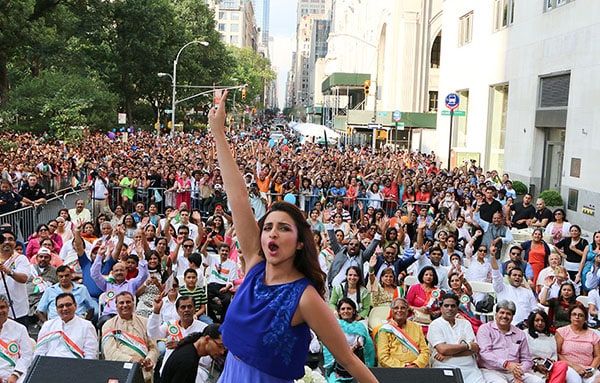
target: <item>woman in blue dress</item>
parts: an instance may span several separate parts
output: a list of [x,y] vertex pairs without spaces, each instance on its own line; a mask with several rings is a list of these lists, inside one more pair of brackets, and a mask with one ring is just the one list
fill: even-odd
[[304,376],[304,370],[310,339],[310,326],[339,362],[360,382],[377,382],[376,378],[351,350],[337,321],[323,298],[325,291],[325,277],[319,266],[313,235],[300,209],[287,202],[274,202],[269,212],[257,223],[254,219],[243,178],[231,153],[224,127],[226,92],[219,108],[212,108],[209,114],[209,126],[215,138],[218,158],[240,246],[243,251],[246,267],[245,278],[229,308],[221,329],[223,341],[229,351],[223,372],[218,381],[223,383],[246,381],[251,382],[291,382]]

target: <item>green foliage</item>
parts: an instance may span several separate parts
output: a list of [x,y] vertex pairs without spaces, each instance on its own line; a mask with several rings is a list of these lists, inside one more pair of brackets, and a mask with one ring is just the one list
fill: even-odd
[[82,126],[97,130],[105,130],[111,126],[110,122],[116,120],[116,110],[117,96],[109,92],[104,84],[93,79],[75,75],[68,75],[61,73],[47,72],[39,77],[33,78],[23,82],[11,91],[11,98],[6,108],[18,115],[27,117],[28,124],[33,130],[42,131],[48,131],[52,136],[62,139],[72,136],[71,127]]
[[514,180],[512,185],[517,195],[523,195],[527,193],[528,192],[528,188],[527,187],[523,182],[516,180]]
[[564,203],[562,197],[557,191],[553,190],[544,190],[541,194],[540,192],[539,198],[543,199],[546,205],[549,206],[562,206]]
[[238,79],[238,82],[242,84],[248,84],[247,95],[245,103],[249,105],[259,106],[256,101],[263,94],[265,86],[276,78],[276,74],[271,68],[270,61],[266,58],[254,52],[251,48],[247,47],[242,49],[231,46],[230,51],[235,59],[235,68],[232,76]]

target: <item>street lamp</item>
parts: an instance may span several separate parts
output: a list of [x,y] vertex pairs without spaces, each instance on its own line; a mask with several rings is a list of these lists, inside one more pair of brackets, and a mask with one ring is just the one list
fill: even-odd
[[173,74],[171,75],[167,73],[158,73],[158,76],[161,77],[167,76],[171,78],[172,82],[172,90],[171,127],[171,136],[174,137],[175,127],[175,110],[177,102],[176,99],[176,89],[177,85],[176,81],[177,67],[178,60],[180,55],[185,48],[193,44],[199,44],[205,46],[205,47],[209,45],[209,43],[205,41],[192,41],[187,43],[179,50],[173,63]]

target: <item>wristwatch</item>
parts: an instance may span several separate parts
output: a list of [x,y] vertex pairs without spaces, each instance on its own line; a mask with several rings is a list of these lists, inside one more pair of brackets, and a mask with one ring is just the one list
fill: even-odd
[[14,271],[12,268],[8,274],[9,276],[14,277],[15,272]]

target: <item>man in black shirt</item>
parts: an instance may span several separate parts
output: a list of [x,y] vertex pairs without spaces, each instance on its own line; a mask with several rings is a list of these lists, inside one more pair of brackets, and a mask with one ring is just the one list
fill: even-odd
[[201,357],[209,355],[214,361],[220,358],[224,355],[226,349],[222,342],[219,328],[220,324],[211,324],[204,329],[202,333],[192,333],[181,341],[165,363],[161,378],[161,383],[193,383],[196,381],[197,369],[200,367],[198,363]]
[[37,175],[33,174],[30,174],[27,179],[27,182],[22,185],[20,191],[19,189],[19,194],[24,197],[33,202],[33,205],[36,207],[41,204],[46,203],[46,191],[43,186],[38,183]]
[[507,217],[507,223],[509,227],[513,227],[518,229],[522,229],[527,228],[535,214],[535,207],[531,204],[532,198],[531,194],[528,193],[523,196],[523,202],[511,205],[510,210],[515,212],[511,217]]
[[553,214],[551,210],[547,208],[543,199],[539,198],[536,201],[536,210],[533,218],[531,222],[531,226],[533,226],[545,228],[549,222],[553,221]]
[[0,184],[0,214],[11,212],[20,208],[22,203],[27,204],[33,204],[33,202],[26,198],[12,191],[12,187],[11,183],[7,180],[2,180]]
[[494,198],[495,190],[494,186],[489,186],[485,188],[485,199],[484,197],[483,202],[479,207],[480,219],[490,223],[492,222],[493,213],[498,212],[503,213],[502,205],[499,201]]

